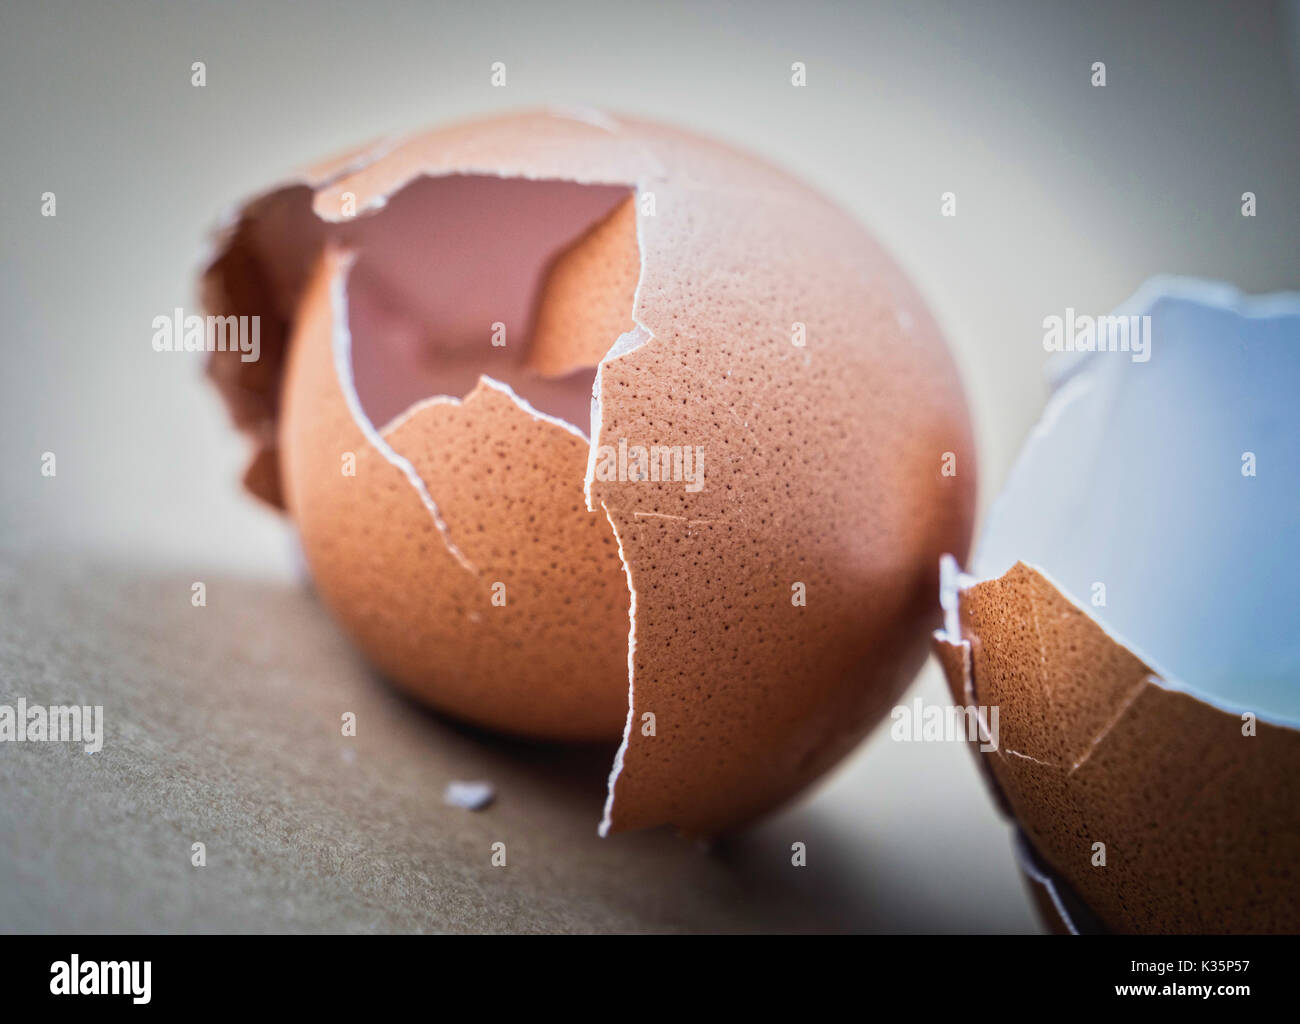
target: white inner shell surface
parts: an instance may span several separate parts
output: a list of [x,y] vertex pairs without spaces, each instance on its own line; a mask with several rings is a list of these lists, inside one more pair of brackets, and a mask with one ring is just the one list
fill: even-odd
[[[1294,592],[1300,561],[1300,293],[1247,298],[1227,286],[1177,277],[1150,280],[1117,314],[1150,315],[1150,359],[1141,363],[1124,351],[1062,352],[1053,368],[1056,389],[991,512],[972,567],[977,579],[997,579],[1018,560],[1035,567],[1120,642],[1160,674],[1160,682],[1232,712],[1249,711],[1273,723],[1300,728],[1300,633]],[[955,579],[949,563],[943,588],[949,638],[959,639],[954,586],[969,587],[974,578]]]
[[[388,443],[387,436],[427,404],[461,401],[480,380],[502,391],[530,415],[589,440],[597,434],[600,418],[598,366],[590,366],[559,377],[538,374],[525,365],[545,275],[553,260],[633,193],[634,186],[460,173],[418,177],[365,215],[352,237],[353,250],[341,276],[333,282],[335,368],[352,417],[372,445],[407,477],[430,513],[451,554],[469,571],[478,572],[457,544],[430,491],[409,460]],[[602,363],[631,351],[651,335],[637,325],[629,333],[613,339]],[[589,415],[591,434],[577,425]],[[498,333],[505,344],[491,344]]]
[[529,371],[524,366],[543,279],[552,259],[627,198],[631,187],[463,174],[418,178],[389,198],[365,235],[348,279],[348,308],[356,389],[364,409],[375,426],[383,426],[429,396],[465,396],[483,375],[508,386],[535,409],[575,426],[587,419],[595,367],[556,378]]

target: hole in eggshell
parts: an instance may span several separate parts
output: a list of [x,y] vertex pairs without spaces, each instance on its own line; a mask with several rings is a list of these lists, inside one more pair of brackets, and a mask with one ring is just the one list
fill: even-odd
[[[347,284],[355,389],[366,416],[379,429],[418,402],[436,396],[464,397],[484,375],[505,384],[534,409],[587,433],[596,364],[622,332],[632,327],[632,302],[639,262],[629,187],[474,175],[420,178],[389,199],[384,209],[357,222],[356,259]],[[617,308],[621,324],[613,326],[583,308],[580,283],[561,272],[585,250],[594,250],[596,260],[619,261],[619,271],[598,278],[590,299],[598,306]],[[547,308],[551,281],[560,297]],[[628,257],[634,266],[628,282]],[[545,325],[544,338],[534,329]]]

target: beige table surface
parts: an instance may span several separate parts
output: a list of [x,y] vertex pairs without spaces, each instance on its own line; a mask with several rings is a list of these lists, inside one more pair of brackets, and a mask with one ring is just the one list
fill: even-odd
[[[0,744],[0,931],[1034,931],[1039,927],[1011,858],[1011,840],[962,745],[895,743],[879,731],[814,793],[745,834],[708,851],[664,833],[596,837],[610,750],[572,751],[505,743],[450,724],[398,697],[351,650],[301,580],[289,527],[236,489],[243,453],[193,358],[150,350],[151,318],[191,304],[204,231],[222,209],[293,165],[374,135],[505,108],[585,102],[672,121],[748,146],[817,184],[880,233],[933,302],[968,383],[980,445],[984,510],[1043,404],[1041,318],[1069,306],[1105,312],[1159,271],[1223,278],[1257,293],[1297,285],[1300,220],[1294,6],[1100,3],[1047,10],[1040,4],[738,5],[475,5],[133,2],[6,5],[0,15],[0,354],[0,702],[103,704],[107,742],[97,755],[56,744]],[[443,805],[448,780],[483,778],[497,786],[497,803],[478,814]],[[947,700],[933,664],[909,696]],[[808,89],[789,87],[791,61],[808,63]],[[1088,86],[1092,61],[1108,61],[1108,87]],[[939,194],[958,193],[958,217],[939,218]],[[487,84],[494,60],[510,67],[506,90]],[[1257,192],[1260,216],[1241,218],[1239,195]],[[342,712],[358,714],[356,739],[339,736]],[[207,87],[190,87],[192,61],[207,62]],[[807,843],[807,868],[790,866],[790,843]],[[190,585],[207,583],[207,608],[190,607]],[[44,451],[57,453],[58,477],[40,476]],[[43,192],[57,193],[57,217],[39,215]],[[190,866],[191,843],[206,843],[207,867]],[[506,843],[507,867],[490,866],[492,843]]]

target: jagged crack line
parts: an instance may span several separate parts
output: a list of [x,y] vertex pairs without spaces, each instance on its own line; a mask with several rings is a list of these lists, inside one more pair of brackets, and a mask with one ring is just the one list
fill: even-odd
[[1146,688],[1148,684],[1148,679],[1144,677],[1141,681],[1131,692],[1105,726],[1092,740],[1082,755],[1074,761],[1068,774],[1072,774],[1083,766],[1096,750],[1098,746],[1123,718],[1127,712]]
[[448,528],[426,485],[410,461],[395,451],[375,428],[362,406],[356,390],[352,369],[352,338],[348,321],[347,284],[356,254],[347,254],[341,270],[331,280],[331,301],[333,321],[333,352],[336,374],[350,414],[370,444],[391,464],[400,470],[416,491],[432,518],[448,550],[465,569],[477,576],[478,570],[453,541]]
[[598,834],[602,837],[608,836],[611,826],[616,783],[623,769],[625,756],[629,746],[634,717],[634,655],[636,643],[636,594],[626,559],[621,536],[608,508],[602,503],[601,507],[614,533],[620,560],[626,577],[630,598],[629,611],[628,664],[628,710],[622,740],[615,757],[608,781],[608,790],[601,823],[598,828]]

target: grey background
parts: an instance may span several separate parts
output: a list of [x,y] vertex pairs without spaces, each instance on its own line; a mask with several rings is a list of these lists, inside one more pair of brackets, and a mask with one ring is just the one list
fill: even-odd
[[[1043,402],[1041,319],[1068,306],[1104,312],[1160,271],[1221,278],[1256,294],[1300,285],[1300,120],[1294,8],[1265,3],[523,4],[134,2],[6,3],[0,9],[0,352],[0,701],[103,703],[109,726],[105,750],[93,758],[65,747],[0,745],[0,929],[207,930],[751,930],[1018,931],[1038,928],[1010,857],[1010,837],[960,745],[892,743],[884,728],[808,799],[710,853],[663,834],[595,839],[608,752],[563,752],[487,740],[411,707],[371,676],[300,583],[288,526],[237,490],[244,452],[192,356],[153,353],[150,320],[191,303],[206,232],[222,210],[297,165],[373,136],[506,108],[585,103],[678,123],[750,148],[816,184],[877,232],[926,293],[947,332],[968,386],[981,452],[981,508],[986,508]],[[442,807],[448,779],[483,776],[498,783],[499,803],[479,816]],[[350,748],[336,735],[339,708],[357,710],[364,727]],[[945,700],[933,664],[909,695]],[[488,867],[488,844],[500,840],[513,852],[507,870]],[[189,867],[190,842],[209,843],[209,868]],[[191,581],[208,582],[209,608],[189,607]],[[808,843],[808,868],[789,867],[791,842]],[[808,88],[790,87],[793,60],[808,64]],[[1240,217],[1241,192],[1258,194],[1259,216]],[[509,86],[490,88],[489,66],[506,62]],[[957,193],[958,217],[938,216],[943,191]],[[41,452],[57,453],[58,477],[40,477]],[[1107,88],[1089,85],[1093,60],[1107,63]],[[190,86],[192,61],[207,62],[207,87]],[[40,216],[44,191],[57,193],[58,217]]]

